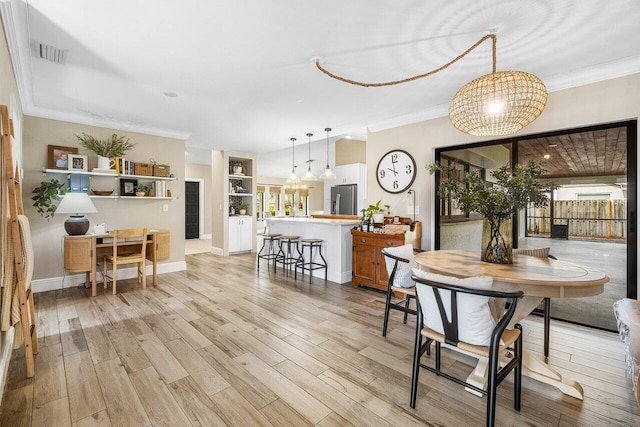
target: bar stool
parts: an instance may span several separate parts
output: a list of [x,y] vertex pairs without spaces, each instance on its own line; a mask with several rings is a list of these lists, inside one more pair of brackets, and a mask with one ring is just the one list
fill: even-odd
[[[260,259],[266,259],[269,268],[269,262],[277,256],[278,252],[278,242],[281,235],[280,233],[266,233],[262,235],[263,239],[263,243],[257,257],[257,269],[259,270],[260,263]],[[266,246],[267,251],[264,255],[262,253]]]
[[[309,283],[312,283],[312,270],[323,269],[325,270],[325,283],[327,280],[327,271],[328,273],[327,263],[322,253],[322,239],[301,239],[302,248],[297,263],[296,261],[295,277],[297,280],[297,272],[299,267],[304,275],[305,270],[309,272]],[[305,262],[304,254],[305,252],[305,248],[309,248],[308,262]],[[317,253],[321,257],[322,263],[313,261]]]
[[[300,236],[279,236],[279,251],[273,259],[274,261],[274,273],[276,270],[276,264],[278,263],[282,264],[283,270],[291,270],[292,266],[295,266],[300,256],[299,244]],[[298,253],[294,254],[294,249]]]

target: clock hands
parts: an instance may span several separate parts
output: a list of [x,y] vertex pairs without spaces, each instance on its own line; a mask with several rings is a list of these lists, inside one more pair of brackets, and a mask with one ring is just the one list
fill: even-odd
[[395,164],[397,163],[397,159],[393,157],[392,158],[392,164],[393,168],[388,168],[388,170],[392,171],[394,174],[394,176],[398,175],[398,172],[396,171]]

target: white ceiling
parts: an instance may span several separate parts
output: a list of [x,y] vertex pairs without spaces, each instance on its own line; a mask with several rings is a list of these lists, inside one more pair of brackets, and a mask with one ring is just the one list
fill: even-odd
[[[486,43],[464,59],[437,75],[402,85],[383,88],[361,88],[330,79],[316,69],[311,57],[320,56],[325,67],[338,74],[361,81],[395,80],[434,69],[451,60],[492,29],[498,32],[498,70],[524,70],[540,76],[550,91],[640,72],[640,8],[635,0],[564,0],[404,0],[334,0],[312,1],[288,0],[191,0],[171,1],[1,0],[2,14],[26,114],[188,139],[186,146],[263,153],[290,148],[290,136],[304,144],[307,131],[315,134],[313,141],[325,139],[324,127],[333,127],[332,137],[350,134],[363,139],[367,128],[373,130],[445,115],[449,101],[462,84],[491,71],[490,43]],[[45,43],[67,51],[63,66],[34,56],[36,43]],[[311,157],[325,163],[325,145],[317,143]],[[275,156],[285,165],[282,177],[292,168],[289,155]],[[163,95],[167,91],[178,93],[174,99]]]

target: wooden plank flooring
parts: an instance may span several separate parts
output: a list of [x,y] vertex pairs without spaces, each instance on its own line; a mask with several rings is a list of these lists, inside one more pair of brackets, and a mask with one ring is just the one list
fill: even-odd
[[[381,336],[384,296],[381,292],[314,280],[314,284],[255,268],[255,256],[244,255],[222,258],[205,253],[187,256],[188,271],[159,275],[159,285],[142,290],[134,280],[121,281],[116,297],[99,288],[100,295],[92,299],[83,287],[36,294],[40,351],[36,359],[36,378],[26,380],[24,362],[19,350],[14,351],[0,411],[0,426],[214,426],[218,425],[285,426],[484,425],[486,401],[463,391],[461,386],[423,370],[416,410],[409,408],[410,375],[415,317],[403,326],[400,313],[392,311],[387,338]],[[563,426],[640,426],[640,411],[631,393],[622,344],[616,335],[552,321],[550,363],[564,375],[582,383],[585,394],[584,402],[563,395],[555,388],[524,377],[521,413],[513,410],[511,378],[499,387],[497,425]],[[542,348],[542,329],[540,319],[533,317],[524,321],[525,347],[540,355]],[[473,368],[474,360],[445,349],[442,366],[464,377]]]

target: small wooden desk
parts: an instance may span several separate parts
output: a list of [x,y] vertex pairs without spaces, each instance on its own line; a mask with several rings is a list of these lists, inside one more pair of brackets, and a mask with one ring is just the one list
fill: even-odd
[[[110,252],[112,245],[110,234],[87,234],[79,236],[65,236],[64,241],[64,269],[70,272],[86,272],[86,283],[91,283],[92,291],[92,296],[96,296],[97,272],[96,266],[98,262],[106,253]],[[157,281],[157,261],[170,258],[170,232],[167,230],[151,230],[148,236],[146,258],[152,262],[153,270],[153,284],[156,285]],[[124,241],[117,244],[123,246],[135,245],[136,241]]]
[[[421,269],[429,272],[462,278],[477,276],[492,276],[494,289],[504,291],[522,290],[525,295],[519,302],[510,326],[524,319],[541,301],[544,297],[561,298],[594,296],[602,293],[609,278],[603,273],[585,266],[551,259],[528,256],[514,256],[514,263],[509,265],[481,262],[479,252],[450,250],[423,252],[415,255],[415,261]],[[584,391],[578,382],[564,379],[544,362],[523,348],[523,374],[559,388],[564,393],[582,400]],[[472,376],[483,379],[483,370],[487,365],[479,363]]]

